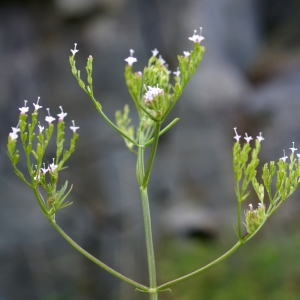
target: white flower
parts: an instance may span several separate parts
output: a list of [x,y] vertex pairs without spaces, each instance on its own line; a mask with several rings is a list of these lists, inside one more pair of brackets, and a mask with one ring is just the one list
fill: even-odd
[[198,30],[194,30],[194,35],[191,37],[189,37],[189,40],[194,41],[192,42],[197,43],[201,44],[199,43],[205,38],[201,35],[202,33],[202,27],[200,27],[200,32],[198,36],[197,31]]
[[50,115],[50,110],[51,109],[47,108],[48,114],[49,115],[45,117],[46,123],[47,121],[50,125],[52,122],[53,121],[56,119],[51,116]]
[[39,133],[42,133],[44,129],[44,126],[42,126],[41,127],[40,122],[38,122],[39,124],[38,123]]
[[279,159],[282,160],[284,162],[286,162],[286,159],[289,157],[285,155],[285,149],[284,151],[283,149],[284,155],[282,158]]
[[254,205],[250,204],[249,205],[250,210],[253,210],[253,206]]
[[73,133],[77,132],[75,131],[81,127],[77,127],[75,126],[75,122],[73,119],[72,122],[73,126],[70,126],[70,128],[73,132]]
[[56,115],[59,117],[59,121],[63,121],[64,117],[68,114],[66,113],[64,113],[62,107],[63,106],[59,106],[60,110],[61,108],[61,113]]
[[260,131],[259,136],[256,137],[259,142],[260,142],[265,139],[262,137],[262,132],[261,132]]
[[292,148],[288,148],[292,151],[293,154],[297,149],[298,148],[294,148],[294,142],[291,143],[293,143],[293,147]]
[[163,66],[166,62],[162,57],[163,56],[159,55],[159,61],[160,61]]
[[56,164],[54,162],[55,158],[53,158],[53,163],[49,165],[49,172],[53,172],[57,169],[58,165],[54,165]]
[[156,57],[159,52],[156,48],[153,50],[151,50],[153,58],[154,57]]
[[33,104],[35,108],[36,111],[41,108],[43,107],[38,104],[40,99],[40,97],[38,97],[36,105],[34,102]]
[[154,87],[148,86],[148,91],[146,87],[144,88],[146,88],[146,92],[144,96],[144,99],[146,104],[153,101],[157,96],[163,93],[163,89],[160,89],[157,84],[157,87]]
[[183,51],[183,53],[185,57],[189,57],[190,56],[190,52],[188,51]]
[[80,51],[76,49],[77,45],[77,43],[74,43],[74,49],[72,50],[71,48],[70,50],[74,56],[77,52],[78,52]]
[[236,136],[234,136],[234,140],[235,138],[238,143],[241,136],[239,135],[238,135],[237,131],[237,127],[236,127],[234,128],[233,128],[235,132]]
[[134,57],[133,56],[134,50],[132,49],[130,49],[130,56],[124,60],[127,62],[130,67],[131,65],[132,67],[133,63],[137,62],[137,59]]
[[9,135],[11,139],[12,140],[16,140],[18,138],[18,134],[14,132],[10,132],[12,133],[9,133]]
[[177,67],[177,71],[172,73],[174,74],[174,75],[178,77],[180,76],[180,72],[179,67]]
[[248,144],[253,138],[250,136],[249,137],[247,133],[245,133],[245,137],[244,138]]
[[19,122],[17,126],[18,127],[12,127],[12,131],[13,132],[9,133],[9,135],[12,140],[16,140],[18,138],[18,134],[16,133],[20,132],[20,128],[18,128],[19,124]]
[[40,174],[36,175],[38,176],[34,176],[34,180],[40,181]]
[[43,163],[44,168],[42,168],[40,169],[43,174],[46,174],[49,170],[49,168],[46,169],[45,167],[45,163]]
[[297,157],[300,158],[300,154],[297,154]]
[[25,100],[24,101],[25,104],[24,107],[19,108],[20,112],[21,110],[21,114],[24,114],[28,112],[29,108],[30,107],[26,107],[26,103],[29,101]]

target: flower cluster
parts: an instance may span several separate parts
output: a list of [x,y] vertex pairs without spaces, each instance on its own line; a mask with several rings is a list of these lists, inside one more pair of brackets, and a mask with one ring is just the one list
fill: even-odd
[[[189,37],[189,40],[193,41],[196,44],[200,44],[200,43],[204,38],[202,35],[202,27],[200,27],[200,33],[198,36],[197,31],[198,30],[194,30],[194,35],[191,37]],[[130,66],[134,65],[132,64],[138,61],[137,58],[133,57],[134,50],[132,49],[130,49],[130,56],[125,59],[125,60],[129,66]],[[162,56],[163,55],[159,55],[158,60],[161,64],[162,66],[166,66],[168,69],[168,66]],[[159,52],[156,47],[154,50],[151,50],[152,53],[152,57],[157,57],[157,56]],[[191,54],[189,51],[183,51],[184,56],[187,60]],[[177,77],[181,76],[180,75],[180,71],[178,66],[177,71],[174,71],[173,74]],[[76,52],[74,54],[74,51],[79,51],[75,49],[77,44],[75,44],[75,46],[74,50],[71,50],[73,54],[73,56]],[[171,74],[172,72],[168,70],[168,74]]]
[[[12,132],[8,134],[12,141],[13,140],[17,140],[18,136],[17,132],[20,132],[19,124],[18,123],[17,127],[12,127]],[[24,99],[24,107],[19,108],[20,112],[20,115],[24,115],[29,111],[29,107],[27,106],[26,105],[28,101]],[[45,109],[48,111],[48,116],[45,117],[45,121],[50,125],[56,118],[52,117],[50,114],[50,110],[49,108]],[[58,121],[62,122],[67,113],[63,112],[62,106],[60,106],[61,113],[60,113],[56,115],[60,118],[59,119]],[[40,97],[38,97],[37,103],[33,103],[35,113],[41,108],[43,107],[39,105],[39,103]],[[77,129],[79,129],[80,128],[75,126],[74,120],[72,120],[72,122],[73,126],[70,126],[70,129],[75,133]],[[40,122],[38,123],[39,133],[42,133],[44,129],[44,126],[41,126]]]
[[253,205],[251,204],[249,204],[249,209],[246,211],[245,216],[247,232],[250,234],[254,233],[259,226],[264,222],[266,218],[265,207],[263,203],[259,203],[258,206],[259,207],[255,210],[253,209]]
[[[292,151],[292,155],[294,155],[294,152],[298,150],[299,149],[295,148],[294,144],[296,143],[294,142],[292,142],[293,146],[292,148],[288,148]],[[282,160],[284,162],[286,162],[286,160],[288,157],[287,155],[286,157],[285,150],[283,150],[284,154],[284,156],[279,159]],[[300,158],[300,154],[296,153],[298,154],[296,154],[298,158]]]
[[[245,132],[245,136],[244,138],[248,144],[249,144],[252,139],[253,141],[253,138],[246,133]],[[239,141],[239,140],[241,137],[242,136],[238,135],[237,131],[237,127],[232,128],[234,129],[236,135],[234,136],[234,140],[235,138],[238,143]],[[262,136],[262,131],[261,133],[260,131],[259,136],[256,137],[259,142],[263,141],[265,139]]]
[[189,37],[189,40],[193,41],[195,43],[201,44],[200,43],[203,39],[204,41],[204,37],[202,35],[202,27],[200,27],[200,31],[198,36],[197,31],[198,30],[194,30],[194,35],[191,37]]
[[158,96],[163,94],[163,90],[162,89],[158,87],[158,85],[155,87],[148,86],[148,91],[146,87],[145,86],[146,92],[144,96],[145,104],[148,105],[155,100]]
[[51,173],[55,171],[57,169],[58,165],[56,165],[54,161],[55,161],[55,158],[53,158],[53,163],[49,164],[47,168],[45,168],[45,163],[43,163],[43,167],[41,167],[37,175],[38,176],[34,176],[34,180],[38,180],[38,181],[40,180],[40,176],[41,174],[45,175],[47,172]]

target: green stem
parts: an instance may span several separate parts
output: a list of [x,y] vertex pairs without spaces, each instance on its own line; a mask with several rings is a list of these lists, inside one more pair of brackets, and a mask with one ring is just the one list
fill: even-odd
[[[179,118],[176,118],[162,130],[159,132],[159,136],[160,136],[170,129],[173,126],[179,121]],[[150,139],[146,144],[145,142],[145,147],[146,147],[152,143],[154,139],[153,137],[152,139]]]
[[171,281],[159,286],[157,289],[157,291],[161,291],[173,285],[186,280],[199,274],[207,270],[221,262],[234,253],[244,242],[243,240],[239,240],[231,249],[214,261],[203,267],[193,272],[179,278]]
[[158,143],[160,130],[161,123],[155,123],[155,130],[153,139],[153,143],[148,161],[146,170],[143,182],[143,186],[146,187],[147,187],[149,179],[155,156]]
[[153,243],[152,235],[151,222],[149,203],[148,199],[147,188],[140,187],[140,192],[141,196],[142,206],[144,222],[145,235],[146,241],[147,254],[148,264],[149,280],[150,290],[154,290],[153,291],[150,295],[150,300],[154,300],[158,297],[156,289],[157,285],[156,278],[156,272],[155,259]]
[[237,212],[238,226],[238,235],[239,239],[242,239],[242,229],[241,214],[241,205],[242,203],[239,199],[238,202]]
[[65,233],[52,219],[49,219],[49,220],[51,224],[65,239],[68,242],[78,251],[87,258],[93,262],[97,265],[116,277],[135,287],[140,290],[147,292],[149,288],[134,281],[121,274],[105,264],[100,261],[82,248]]
[[125,138],[133,144],[134,146],[139,147],[139,145],[133,140],[129,137],[118,127],[112,122],[110,120],[104,113],[101,107],[101,106],[94,97],[94,96],[86,91],[85,91],[87,94],[92,100],[97,110],[100,114],[111,127],[112,127],[118,132]]
[[140,191],[144,223],[145,236],[146,242],[147,255],[149,278],[149,290],[150,300],[158,300],[158,294],[156,289],[157,285],[156,278],[156,271],[154,251],[152,234],[151,223],[150,211],[147,190],[148,181],[153,163],[154,158],[157,146],[158,138],[159,136],[160,124],[155,124],[155,133],[154,140],[147,167],[146,174],[144,167],[144,153],[145,149],[144,145],[145,141],[144,134],[144,125],[147,119],[147,116],[143,115],[140,122],[139,137],[139,144],[142,146],[138,149],[137,174],[137,180],[140,187]]
[[116,277],[124,281],[142,291],[147,292],[149,291],[149,288],[134,281],[116,271],[102,262],[86,251],[81,247],[64,232],[55,221],[49,214],[42,201],[39,193],[37,190],[37,188],[33,188],[34,193],[39,205],[41,208],[43,212],[53,227],[61,234],[64,239],[68,242],[78,251],[87,258],[93,262],[97,265]]

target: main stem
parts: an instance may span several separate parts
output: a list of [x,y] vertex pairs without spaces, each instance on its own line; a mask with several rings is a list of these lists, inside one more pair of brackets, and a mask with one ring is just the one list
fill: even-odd
[[144,224],[147,254],[148,265],[149,279],[149,290],[150,300],[157,300],[158,298],[156,275],[155,257],[154,252],[151,224],[150,208],[149,205],[147,189],[149,178],[151,171],[157,147],[159,136],[160,124],[155,123],[155,129],[154,138],[151,150],[146,169],[145,171],[144,161],[145,141],[144,135],[145,123],[147,119],[147,116],[142,116],[140,125],[139,136],[139,144],[137,166],[137,180],[140,187],[140,192],[142,205]]

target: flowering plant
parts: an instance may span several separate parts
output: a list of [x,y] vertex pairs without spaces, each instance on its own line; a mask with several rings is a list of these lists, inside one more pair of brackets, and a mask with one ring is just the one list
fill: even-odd
[[[137,156],[136,177],[140,192],[144,220],[149,276],[149,286],[143,285],[119,273],[96,258],[82,248],[65,233],[56,222],[55,214],[61,209],[71,205],[66,199],[72,188],[68,188],[67,180],[59,190],[58,185],[59,172],[63,170],[66,162],[75,149],[75,145],[78,138],[78,128],[73,120],[70,128],[73,132],[68,151],[64,149],[65,123],[64,119],[67,115],[60,106],[60,111],[56,125],[56,154],[52,162],[47,167],[43,159],[54,130],[56,118],[51,116],[49,107],[45,120],[48,124],[46,129],[38,120],[38,111],[43,107],[39,105],[40,96],[37,103],[33,103],[34,109],[31,115],[31,124],[27,121],[29,109],[26,99],[24,107],[20,108],[19,121],[17,127],[13,127],[8,139],[8,154],[15,172],[20,179],[32,190],[43,213],[55,229],[77,250],[93,262],[113,275],[133,286],[139,291],[148,293],[151,300],[158,299],[158,293],[167,290],[171,286],[201,273],[222,261],[229,256],[257,233],[266,221],[296,189],[300,181],[300,155],[297,154],[298,159],[294,157],[295,148],[293,143],[289,163],[286,154],[276,162],[272,161],[264,165],[263,169],[262,184],[257,181],[258,154],[264,139],[261,132],[256,138],[254,148],[250,145],[253,138],[246,133],[244,138],[245,144],[241,145],[237,128],[234,128],[236,141],[233,148],[233,168],[236,185],[235,190],[237,198],[237,232],[238,241],[229,251],[209,264],[186,275],[161,285],[157,285],[154,250],[152,236],[150,212],[147,189],[150,176],[160,136],[167,131],[178,122],[177,118],[161,129],[162,124],[178,100],[202,59],[205,49],[200,44],[203,38],[201,27],[199,35],[195,31],[193,36],[188,39],[194,43],[194,48],[191,52],[183,51],[183,55],[178,55],[179,67],[172,74],[158,50],[154,49],[147,65],[142,72],[132,72],[133,64],[138,61],[134,56],[134,51],[130,49],[130,56],[126,58],[125,77],[128,90],[132,98],[139,117],[139,124],[137,128],[131,125],[129,106],[125,104],[124,111],[116,111],[116,123],[112,122],[104,113],[101,105],[94,96],[92,75],[93,65],[93,56],[88,56],[86,68],[87,78],[86,84],[81,78],[80,70],[76,68],[75,55],[79,52],[76,42],[70,58],[71,70],[81,88],[91,99],[97,110],[107,123],[122,136],[128,149]],[[259,200],[258,209],[253,209],[252,203],[244,213],[246,233],[243,233],[242,210],[242,205],[248,197],[251,183]],[[19,151],[16,146],[19,135],[26,158],[28,172],[26,176],[18,169]],[[145,152],[147,147],[151,148],[148,158]],[[277,183],[273,192],[273,182]],[[174,84],[169,83],[172,76]],[[265,193],[269,200],[267,205]]]

